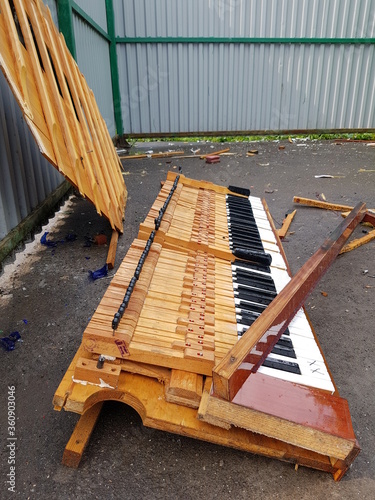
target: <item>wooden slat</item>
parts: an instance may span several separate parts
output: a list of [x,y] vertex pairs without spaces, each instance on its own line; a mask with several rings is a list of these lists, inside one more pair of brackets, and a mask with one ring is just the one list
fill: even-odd
[[[126,189],[121,170],[121,164],[93,95],[54,24],[50,13],[41,0],[28,1],[24,0],[14,0],[15,12],[12,13],[8,0],[0,0],[0,66],[22,111],[41,152],[82,194],[94,204],[98,212],[108,218],[112,228],[122,232],[125,206],[127,196]],[[16,25],[22,33],[22,43],[19,37]]]
[[294,217],[296,213],[296,210],[295,210],[290,213],[287,214],[283,222],[282,227],[278,230],[278,234],[281,240],[282,239],[286,236],[286,235],[292,222]]
[[365,204],[359,203],[348,217],[343,221],[310,259],[302,266],[298,272],[245,333],[239,341],[213,370],[213,384],[215,396],[231,401],[251,372],[255,372],[271,351],[297,311],[302,305],[309,294],[334,260],[356,226],[363,219],[365,212]]
[[108,251],[107,258],[106,262],[108,266],[108,269],[113,269],[114,267],[115,260],[117,247],[119,234],[117,230],[113,230]]
[[85,449],[88,443],[100,414],[104,402],[99,402],[86,411],[80,418],[74,429],[74,430],[65,448],[62,460],[63,465],[73,468],[78,468],[80,462]]
[[[293,198],[293,202],[296,203],[317,208],[320,208],[328,210],[337,211],[351,211],[355,207],[346,205],[333,203],[312,199],[301,197],[296,196]],[[367,209],[373,212],[373,209]]]

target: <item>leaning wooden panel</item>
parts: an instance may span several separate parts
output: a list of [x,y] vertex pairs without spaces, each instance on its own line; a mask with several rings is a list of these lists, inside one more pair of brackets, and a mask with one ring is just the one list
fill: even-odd
[[40,0],[0,0],[0,66],[21,109],[42,154],[88,199],[94,204],[98,212],[108,219],[113,229],[122,232],[124,212],[127,196],[126,188],[121,171],[121,164],[113,145],[104,121],[100,114],[93,94],[66,46],[63,36],[59,34],[52,20],[50,12]]

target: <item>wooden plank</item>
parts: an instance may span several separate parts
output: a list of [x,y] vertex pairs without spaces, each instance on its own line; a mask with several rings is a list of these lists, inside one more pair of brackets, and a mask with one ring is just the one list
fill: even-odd
[[205,154],[200,156],[200,159],[204,159],[209,156],[218,155],[229,152],[230,150],[229,148],[225,148],[225,149],[220,150]]
[[203,389],[203,376],[201,375],[180,370],[171,370],[171,375],[169,383],[166,387],[165,394],[166,401],[194,408],[198,408],[200,403]]
[[[317,200],[301,197],[296,196],[293,198],[293,202],[296,203],[317,208],[320,208],[328,210],[337,211],[351,211],[355,207],[346,205],[330,203],[323,201]],[[373,211],[373,209],[368,209],[369,211]]]
[[227,401],[210,395],[204,405],[199,411],[200,418],[221,426],[229,426],[233,425],[313,451],[344,461],[356,450],[359,454],[359,447],[354,434],[350,417],[347,401],[319,390],[295,384],[261,374],[256,373],[246,381],[231,403]]
[[76,364],[74,374],[74,380],[97,385],[106,385],[116,389],[118,383],[119,375],[121,370],[121,366],[105,361],[102,364],[101,368],[98,367],[101,363],[95,360],[89,360],[85,358],[80,358]]
[[232,400],[244,382],[253,371],[254,373],[267,356],[309,294],[334,260],[354,229],[363,218],[365,213],[365,204],[359,203],[352,212],[336,229],[310,259],[302,266],[298,272],[245,333],[239,341],[213,370],[214,395],[227,400]]
[[163,152],[146,154],[126,155],[120,156],[120,159],[126,160],[131,159],[137,159],[156,158],[171,157],[175,156],[179,156],[184,154],[184,150],[178,150],[180,151]]
[[113,230],[112,233],[111,239],[108,251],[106,263],[107,263],[108,269],[113,269],[114,267],[115,260],[117,247],[119,234],[117,230]]
[[87,410],[80,418],[64,450],[62,461],[63,465],[73,468],[78,468],[80,462],[85,449],[88,443],[100,414],[104,402],[100,402]]
[[375,239],[375,230],[372,230],[367,234],[360,238],[358,238],[350,242],[341,249],[340,254],[342,254],[353,250]]
[[296,213],[296,210],[295,210],[290,213],[287,214],[283,222],[282,226],[278,231],[279,238],[282,239],[285,237],[288,231],[294,217]]

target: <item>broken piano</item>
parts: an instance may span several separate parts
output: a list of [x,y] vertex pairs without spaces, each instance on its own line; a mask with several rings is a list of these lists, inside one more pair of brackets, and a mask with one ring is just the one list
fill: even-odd
[[251,195],[247,189],[228,188],[170,173],[157,198],[83,334],[82,342],[54,397],[55,408],[76,412],[82,415],[64,452],[63,463],[77,467],[103,403],[107,400],[117,400],[132,406],[140,415],[144,425],[228,446],[328,472],[339,481],[360,451],[353,429],[347,401],[340,397],[311,324],[303,307],[307,296],[335,258],[355,227],[366,216],[365,204],[359,204],[293,278],[266,203]]

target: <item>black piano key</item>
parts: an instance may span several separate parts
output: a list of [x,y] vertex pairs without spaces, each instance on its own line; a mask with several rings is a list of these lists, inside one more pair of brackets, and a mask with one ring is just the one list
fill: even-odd
[[239,187],[231,185],[229,185],[228,188],[229,191],[246,196],[250,196],[250,190],[246,188]]
[[248,325],[250,326],[259,316],[259,314],[249,311],[241,310],[241,312],[236,314],[237,322],[243,324]]
[[262,289],[271,291],[275,293],[276,293],[276,289],[274,284],[265,280],[258,279],[251,277],[246,276],[239,274],[234,274],[233,272],[232,277],[232,282],[242,284],[247,286],[251,286]]
[[234,289],[234,293],[238,292],[239,293],[244,293],[253,296],[255,298],[259,297],[259,299],[266,299],[270,301],[272,301],[277,295],[276,293],[271,291],[259,289],[260,288],[253,288],[240,284]]
[[256,270],[267,274],[270,275],[271,271],[269,266],[267,266],[257,263],[253,263],[251,262],[238,259],[235,259],[232,263],[232,265],[243,267],[250,270]]
[[298,363],[281,360],[271,358],[267,358],[263,363],[262,366],[276,369],[292,373],[299,374],[301,375],[301,371],[299,367]]
[[297,359],[297,357],[293,348],[287,347],[283,346],[285,345],[280,345],[279,342],[277,342],[271,352],[274,354],[276,354],[291,358]]
[[264,305],[247,302],[241,299],[239,299],[237,304],[236,305],[238,308],[244,311],[248,311],[252,313],[262,313],[267,306]]

